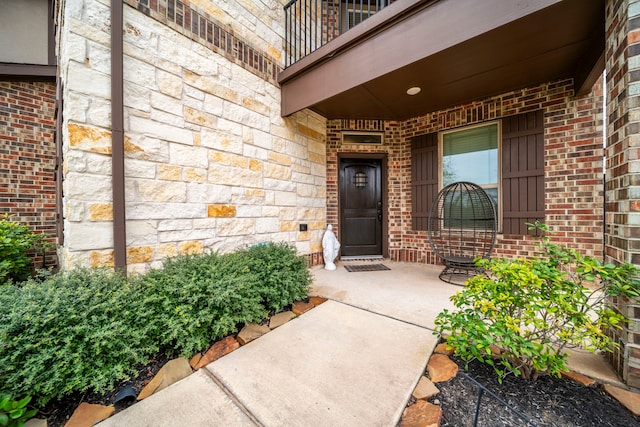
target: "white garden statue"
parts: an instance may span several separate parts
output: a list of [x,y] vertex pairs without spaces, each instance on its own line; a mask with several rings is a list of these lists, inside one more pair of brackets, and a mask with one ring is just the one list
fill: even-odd
[[324,234],[322,241],[324,261],[326,270],[336,270],[336,266],[334,263],[334,261],[337,256],[339,252],[340,244],[332,230],[332,226],[333,225],[329,224]]

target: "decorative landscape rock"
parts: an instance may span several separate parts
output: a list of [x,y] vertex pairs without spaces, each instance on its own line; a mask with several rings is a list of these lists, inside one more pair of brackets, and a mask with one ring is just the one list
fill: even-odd
[[312,296],[310,297],[309,298],[309,303],[313,305],[315,307],[327,301],[327,298],[325,298],[317,296]]
[[295,317],[295,314],[291,311],[286,311],[284,312],[278,313],[271,317],[269,321],[269,328],[273,330],[274,329],[286,323]]
[[238,335],[237,339],[240,345],[245,345],[254,340],[269,332],[270,328],[266,325],[261,325],[254,323],[247,323],[243,328]]
[[562,376],[570,379],[584,386],[590,387],[596,385],[597,383],[595,379],[589,377],[573,371],[561,371]]
[[237,349],[240,345],[236,339],[232,336],[229,336],[213,344],[202,357],[193,370],[198,370],[204,366]]
[[441,354],[449,356],[453,355],[455,349],[446,343],[439,343],[434,350],[435,355],[436,354]]
[[193,355],[189,361],[189,366],[190,364],[191,368],[195,370],[197,368],[196,367],[202,358],[203,357],[202,353],[197,353]]
[[440,407],[427,402],[423,400],[418,400],[416,403],[405,409],[400,423],[400,427],[439,427],[442,416],[442,411]]
[[430,359],[427,366],[427,370],[431,381],[435,383],[447,381],[456,376],[458,370],[458,366],[446,356],[441,354],[434,354]]
[[635,393],[612,385],[604,384],[604,390],[623,405],[631,412],[636,416],[640,416],[640,394]]
[[142,400],[178,381],[190,375],[193,371],[188,361],[184,358],[178,358],[168,362],[161,368],[153,379],[143,389],[138,396],[138,400]]
[[110,417],[115,412],[115,407],[95,404],[91,404],[83,402],[76,409],[65,425],[65,427],[90,427],[97,423]]
[[313,308],[315,308],[313,304],[309,302],[307,303],[300,301],[296,302],[293,303],[292,309],[293,313],[297,315],[300,315]]
[[412,394],[413,397],[418,400],[426,400],[436,395],[440,392],[438,388],[433,384],[433,382],[426,377],[422,376]]

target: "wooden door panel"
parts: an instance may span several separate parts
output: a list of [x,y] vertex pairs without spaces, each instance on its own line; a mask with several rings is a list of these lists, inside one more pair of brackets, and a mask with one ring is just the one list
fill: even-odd
[[342,256],[382,255],[382,237],[381,166],[381,160],[372,160],[345,159],[341,160],[340,173],[341,231]]

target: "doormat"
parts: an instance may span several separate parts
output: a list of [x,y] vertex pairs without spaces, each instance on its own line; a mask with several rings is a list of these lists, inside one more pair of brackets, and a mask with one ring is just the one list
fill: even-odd
[[349,272],[363,272],[376,271],[380,271],[391,270],[383,264],[361,264],[359,265],[344,265],[345,269]]

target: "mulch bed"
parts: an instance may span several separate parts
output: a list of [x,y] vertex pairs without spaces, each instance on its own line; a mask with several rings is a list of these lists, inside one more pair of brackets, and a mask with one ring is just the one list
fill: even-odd
[[[142,389],[171,358],[164,355],[158,355],[148,364],[138,369],[138,374],[127,381],[117,383],[113,391],[103,394],[97,394],[92,392],[82,393],[73,393],[59,400],[49,402],[45,408],[39,411],[34,418],[47,418],[48,427],[59,427],[64,426],[75,410],[82,402],[93,404],[99,404],[107,406],[114,405],[116,395],[124,386],[131,385],[136,392],[136,396]],[[134,401],[124,401],[120,404],[116,405],[116,413],[132,405]]]
[[[607,394],[600,386],[586,387],[568,379],[545,376],[533,381],[524,380],[518,377],[508,376],[500,385],[492,367],[476,361],[471,362],[465,372],[465,363],[459,359],[451,358],[460,366],[460,370],[466,373],[526,416],[533,424],[523,421],[503,405],[485,393],[482,398],[477,426],[510,427],[533,425],[555,427],[573,426],[588,427],[625,427],[640,426],[640,417],[635,416],[618,402]],[[478,390],[474,384],[459,374],[450,381],[436,384],[441,392],[429,401],[440,405],[443,411],[442,426],[456,427],[473,426]]]

